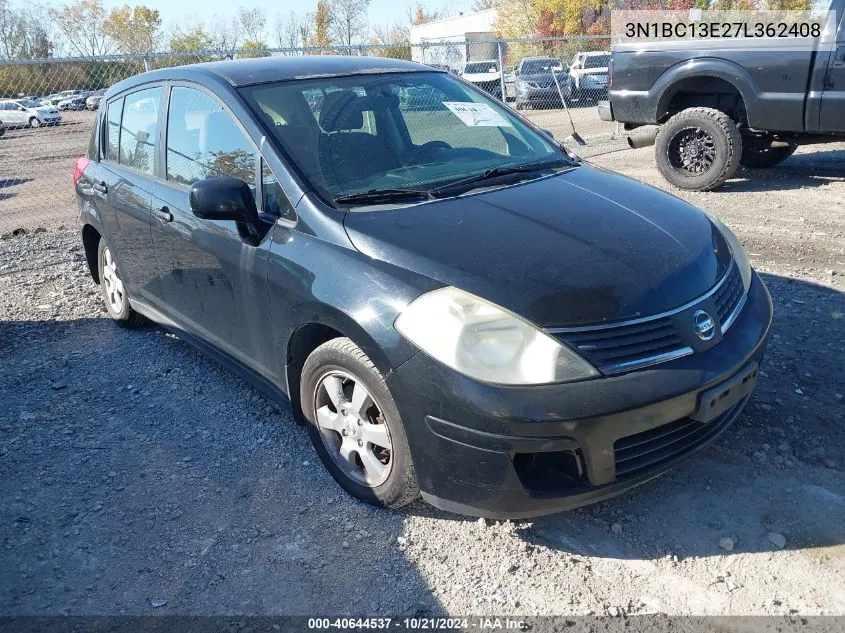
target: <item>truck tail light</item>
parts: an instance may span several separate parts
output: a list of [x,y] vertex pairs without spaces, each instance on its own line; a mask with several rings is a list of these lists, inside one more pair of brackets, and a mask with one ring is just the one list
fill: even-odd
[[77,158],[74,162],[73,169],[73,181],[74,185],[77,185],[85,170],[89,166],[90,160],[86,157],[82,156]]

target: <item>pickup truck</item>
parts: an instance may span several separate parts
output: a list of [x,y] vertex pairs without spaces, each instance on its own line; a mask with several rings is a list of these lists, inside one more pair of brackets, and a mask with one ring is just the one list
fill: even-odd
[[648,126],[629,136],[628,141],[633,148],[654,144],[657,165],[663,177],[678,188],[701,191],[713,190],[732,177],[740,165],[753,168],[771,167],[790,157],[798,145],[845,141],[845,0],[832,0],[837,22],[815,39],[758,39],[751,46],[748,40],[657,41],[618,44],[613,48],[609,80],[609,100],[598,103],[601,120],[622,122],[627,132]]

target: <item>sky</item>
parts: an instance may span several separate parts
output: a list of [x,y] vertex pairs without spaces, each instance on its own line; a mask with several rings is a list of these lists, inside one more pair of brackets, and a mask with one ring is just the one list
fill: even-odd
[[[209,20],[215,13],[224,16],[233,16],[240,5],[247,8],[262,7],[266,9],[268,17],[267,24],[269,43],[273,45],[272,36],[277,15],[282,14],[287,15],[292,11],[300,15],[314,10],[317,0],[287,0],[283,2],[268,0],[232,0],[225,2],[218,0],[102,0],[107,9],[115,8],[126,4],[144,4],[160,12],[165,32],[174,24],[181,24],[186,16],[196,15]],[[415,0],[371,0],[369,10],[370,26],[388,26],[396,22],[407,23],[408,9],[416,6]],[[421,4],[429,10],[434,9],[439,10],[446,6],[454,13],[470,10],[472,0],[421,0]],[[60,4],[63,0],[48,0],[48,5]]]

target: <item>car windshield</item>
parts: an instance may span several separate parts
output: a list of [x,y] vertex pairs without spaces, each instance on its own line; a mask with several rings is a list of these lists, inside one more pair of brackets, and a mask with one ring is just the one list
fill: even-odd
[[465,67],[465,73],[485,73],[498,72],[498,63],[494,61],[488,61],[486,62],[482,62],[468,63]]
[[22,106],[28,108],[32,108],[39,107],[40,103],[30,100],[21,100],[17,102],[17,103]]
[[465,85],[448,74],[421,72],[354,76],[281,82],[242,88],[242,93],[304,176],[326,200],[377,190],[425,191],[495,169],[555,160],[568,161],[568,155],[547,139],[530,128],[500,103]]
[[559,60],[549,59],[543,59],[541,60],[531,60],[523,62],[521,73],[526,74],[533,74],[548,73],[553,70],[556,72],[564,70],[562,64]]
[[610,61],[610,55],[595,55],[586,57],[584,67],[588,69],[603,68],[608,68]]

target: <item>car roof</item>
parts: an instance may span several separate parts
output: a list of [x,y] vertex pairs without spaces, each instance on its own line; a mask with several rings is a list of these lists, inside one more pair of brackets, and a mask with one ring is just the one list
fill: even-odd
[[531,57],[526,57],[521,60],[524,61],[528,61],[547,60],[560,61],[556,58],[547,56],[533,56]]
[[139,74],[116,84],[109,91],[119,92],[137,85],[160,80],[184,80],[201,82],[211,79],[222,80],[235,87],[290,80],[353,75],[401,72],[444,72],[419,63],[379,57],[329,55],[325,56],[280,56],[201,63],[161,69]]
[[489,59],[485,60],[471,60],[466,62],[467,65],[475,63],[479,64],[492,63],[498,63],[498,60],[494,59]]
[[591,52],[587,52],[581,53],[582,55],[587,56],[604,56],[609,55],[612,53],[609,51],[593,51]]

